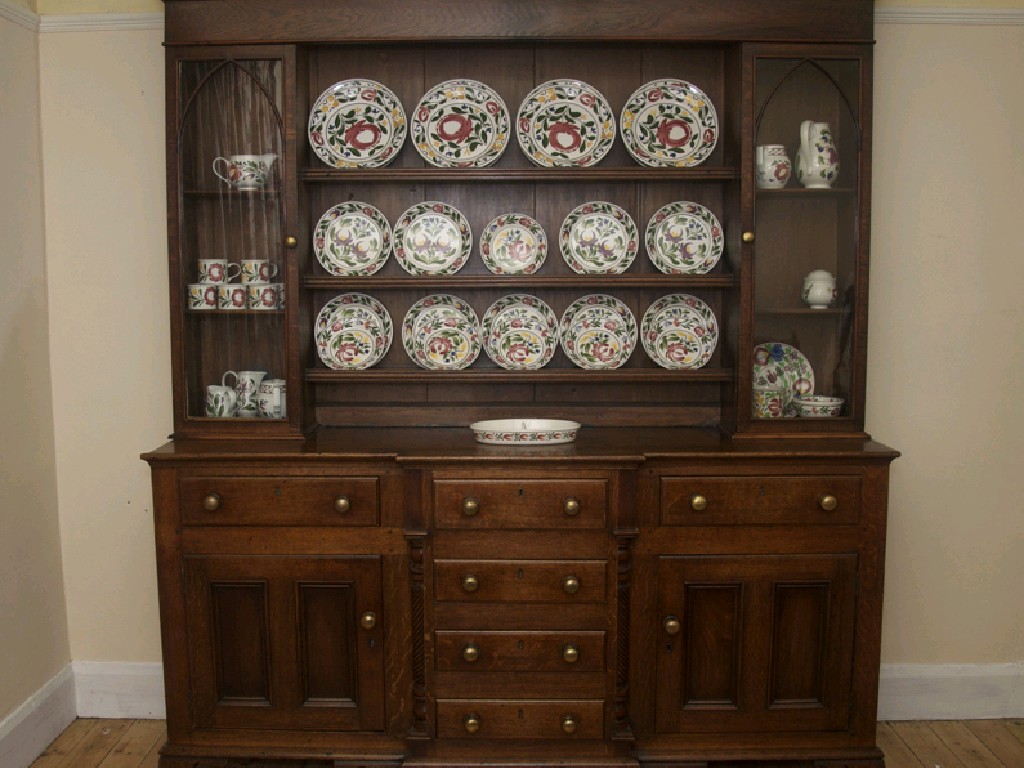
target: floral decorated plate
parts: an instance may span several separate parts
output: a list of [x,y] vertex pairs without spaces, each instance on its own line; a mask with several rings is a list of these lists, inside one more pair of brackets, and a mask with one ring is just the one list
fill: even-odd
[[518,141],[523,152],[534,164],[544,167],[584,167],[596,164],[606,155],[613,143],[616,132],[614,115],[605,97],[596,89],[584,82],[570,79],[560,79],[546,82],[538,86],[526,96],[519,109],[516,126]]
[[699,298],[686,294],[671,294],[652,303],[642,318],[640,336],[645,350],[651,359],[661,367],[669,369],[694,369],[703,367],[711,358],[716,348],[719,334],[718,322],[711,308]]
[[572,362],[579,367],[590,370],[615,369],[621,367],[630,357],[635,347],[637,338],[637,326],[634,316],[627,306],[612,295],[594,294],[579,298],[567,308],[560,322],[561,347]]
[[468,221],[456,208],[442,202],[428,201],[409,207],[395,224],[393,248],[397,261],[409,274],[454,274],[465,265],[472,251],[472,237]]
[[493,274],[533,274],[542,266],[546,258],[548,245],[545,232],[538,222],[525,214],[509,213],[494,218],[482,232],[479,244],[480,254],[485,265]]
[[333,206],[322,215],[314,230],[314,250],[319,263],[331,274],[341,276],[374,274],[384,265],[391,251],[392,229],[380,210],[364,202],[350,201]]
[[411,134],[416,150],[431,165],[438,167],[486,167],[497,161],[506,149],[510,132],[510,120],[508,111],[501,97],[487,85],[474,80],[459,79],[441,82],[423,95],[411,119]]
[[783,343],[765,343],[755,346],[753,362],[753,386],[784,386],[784,410],[789,413],[794,396],[813,395],[815,385],[813,369],[804,355],[793,346]]
[[508,370],[535,370],[543,367],[550,362],[558,346],[558,320],[551,307],[535,296],[524,294],[510,294],[494,302],[483,315],[484,349],[488,356],[499,366]]
[[500,419],[477,422],[470,425],[477,442],[488,444],[515,445],[537,445],[569,443],[575,440],[581,425],[573,421],[548,419]]
[[416,302],[405,315],[402,328],[403,345],[409,357],[418,365],[429,370],[457,370],[467,367],[477,359],[481,348],[480,322],[472,307],[457,297],[445,294],[432,294]]
[[711,270],[720,260],[724,247],[724,235],[720,222],[712,212],[700,204],[686,201],[676,201],[661,207],[649,220],[645,233],[645,244],[651,262],[662,272],[668,274],[704,274]]
[[319,312],[314,325],[314,337],[320,359],[330,368],[336,370],[362,370],[377,364],[389,350],[392,341],[393,329],[391,318],[385,307],[373,297],[359,293],[346,293],[336,297],[326,304]]
[[573,210],[564,220],[560,229],[560,245],[563,257],[572,270],[580,274],[616,274],[624,272],[634,260],[638,245],[638,235],[636,226],[631,216],[623,209],[612,203],[596,201],[582,204]]
[[350,79],[336,83],[322,93],[312,107],[308,124],[308,138],[315,153],[325,164],[338,168],[380,168],[395,159],[406,137],[407,121],[401,103],[394,93],[379,82],[363,79]]
[[640,164],[652,167],[694,167],[706,161],[718,143],[719,127],[717,113],[709,97],[698,87],[684,80],[672,79],[659,79],[647,83],[633,93],[624,106],[620,116],[620,126],[624,144],[631,155]]

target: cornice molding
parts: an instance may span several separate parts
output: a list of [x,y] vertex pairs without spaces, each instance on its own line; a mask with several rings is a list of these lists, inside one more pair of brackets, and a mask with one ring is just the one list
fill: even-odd
[[160,13],[105,13],[103,14],[84,14],[44,15],[40,16],[39,29],[41,33],[78,32],[155,30],[164,30],[164,15]]
[[40,28],[40,16],[37,14],[19,5],[14,4],[8,0],[0,0],[0,19],[5,19],[31,31],[35,32],[39,32]]
[[875,24],[941,24],[971,26],[1005,26],[1024,25],[1024,9],[942,8],[897,7],[875,8]]

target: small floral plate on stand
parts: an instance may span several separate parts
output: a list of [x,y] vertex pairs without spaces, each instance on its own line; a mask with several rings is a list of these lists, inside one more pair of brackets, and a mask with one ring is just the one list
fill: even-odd
[[509,294],[494,302],[483,315],[484,351],[499,367],[509,370],[536,370],[548,364],[556,351],[559,339],[558,320],[551,307],[535,296],[524,294]]
[[631,95],[624,106],[620,116],[620,125],[623,141],[630,155],[640,164],[651,167],[694,167],[706,161],[716,146],[719,130],[717,112],[709,97],[698,87],[684,80],[672,79],[661,79],[648,82]]
[[433,87],[422,97],[413,114],[411,125],[411,135],[417,152],[431,165],[438,167],[486,167],[497,161],[506,149],[510,132],[510,118],[505,103],[497,93],[487,85],[474,80],[460,79],[445,81]]
[[472,237],[469,224],[464,215],[452,206],[441,202],[429,201],[411,206],[395,223],[393,247],[396,259],[405,271],[413,275],[422,274],[448,275],[457,273],[467,262],[472,250]]
[[676,201],[662,207],[650,218],[645,231],[645,243],[648,255],[655,267],[665,274],[705,274],[717,265],[724,250],[724,235],[720,222],[712,212],[700,204],[686,201]]
[[322,215],[315,228],[313,240],[315,255],[325,270],[336,276],[373,275],[384,265],[390,255],[392,232],[390,225],[381,212],[373,206],[362,202],[350,201],[333,206]]
[[385,356],[392,342],[393,330],[391,318],[385,307],[373,297],[359,293],[346,293],[336,297],[326,304],[319,312],[314,325],[314,334],[318,355],[326,366],[334,370],[361,370],[374,366]]
[[525,214],[515,213],[507,213],[494,218],[483,231],[480,238],[479,247],[482,260],[487,268],[494,274],[533,274],[542,266],[546,258],[548,246],[546,234],[538,222]]
[[638,248],[638,235],[636,226],[631,216],[619,206],[606,202],[595,201],[582,204],[573,210],[564,220],[560,229],[560,245],[563,257],[571,269],[579,274],[616,274],[624,272],[633,262]]
[[476,360],[481,349],[480,321],[472,307],[457,297],[446,294],[433,294],[417,301],[405,315],[402,328],[403,345],[409,357],[418,365],[429,370],[458,370],[469,366]]
[[308,124],[308,138],[315,153],[325,164],[338,168],[373,168],[385,166],[396,157],[404,142],[407,132],[407,120],[400,101],[395,94],[379,82],[363,79],[350,79],[336,83],[322,93],[312,107]]
[[640,337],[645,350],[651,359],[660,366],[667,369],[695,369],[703,367],[711,358],[716,348],[719,334],[718,322],[711,308],[699,298],[686,294],[673,294],[665,296],[651,304],[641,322]]
[[604,96],[596,89],[584,82],[570,79],[560,79],[546,82],[538,86],[526,96],[519,109],[516,124],[517,136],[521,149],[530,161],[541,167],[584,167],[596,164],[606,155],[613,143],[616,132],[614,114]]
[[763,343],[754,347],[753,356],[753,385],[767,387],[784,386],[783,405],[786,415],[796,415],[792,411],[792,402],[794,397],[814,394],[815,383],[813,369],[805,356],[793,346],[783,343]]
[[603,370],[620,368],[629,358],[635,347],[637,339],[637,327],[635,317],[626,305],[612,295],[592,294],[577,299],[565,311],[560,322],[561,346],[566,355],[576,366],[590,370]]

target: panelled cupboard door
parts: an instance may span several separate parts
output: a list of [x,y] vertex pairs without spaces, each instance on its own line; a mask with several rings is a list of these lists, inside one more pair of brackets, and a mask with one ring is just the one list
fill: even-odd
[[325,557],[191,556],[185,558],[188,633],[194,728],[265,728],[299,730],[379,731],[384,729],[382,593],[381,557]]
[[662,733],[704,732],[821,731],[846,729],[850,716],[856,568],[856,554],[831,555],[665,556],[658,562],[659,636],[656,729]]

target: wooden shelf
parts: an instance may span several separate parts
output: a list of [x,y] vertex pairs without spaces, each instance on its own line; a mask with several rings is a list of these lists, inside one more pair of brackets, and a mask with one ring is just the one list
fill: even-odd
[[537,167],[513,168],[490,167],[484,168],[439,168],[429,167],[354,169],[311,168],[300,171],[300,179],[305,182],[317,183],[372,182],[400,182],[415,183],[438,182],[464,183],[471,182],[487,183],[504,182],[562,182],[585,183],[589,181],[600,182],[704,181],[711,182],[734,181],[740,178],[739,170],[733,167],[649,168],[637,165],[632,167],[544,168]]
[[378,368],[366,370],[338,371],[322,368],[306,369],[305,380],[312,383],[362,383],[385,382],[389,384],[441,384],[448,383],[471,384],[513,384],[517,383],[558,384],[593,383],[667,384],[728,382],[733,380],[735,374],[731,369],[711,368],[692,370],[645,369],[587,370],[575,368],[514,371],[491,369],[477,369],[471,368],[455,371],[435,371],[423,369],[409,369],[399,370]]
[[371,276],[337,277],[327,276],[307,277],[302,280],[302,288],[312,290],[399,290],[442,289],[454,291],[461,289],[526,290],[541,289],[596,289],[612,291],[626,289],[652,288],[657,289],[736,289],[739,282],[734,274],[693,275],[636,274],[614,275],[564,275],[560,276],[516,275],[428,275],[389,277]]

